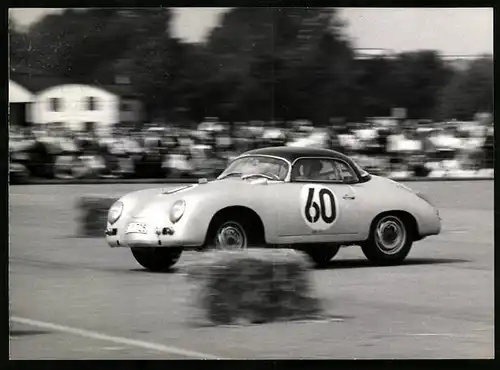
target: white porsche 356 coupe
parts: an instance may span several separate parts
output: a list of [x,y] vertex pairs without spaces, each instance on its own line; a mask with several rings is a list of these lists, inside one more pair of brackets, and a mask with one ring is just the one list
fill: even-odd
[[296,147],[270,147],[247,152],[234,159],[217,179],[171,189],[158,188],[132,192],[122,197],[111,206],[108,215],[106,234],[107,243],[112,247],[128,247],[142,266],[153,271],[166,270],[177,262],[184,249],[203,250],[207,248],[236,249],[252,247],[291,248],[306,252],[317,265],[324,265],[333,258],[341,246],[359,245],[367,258],[375,264],[397,264],[405,259],[415,241],[440,233],[441,221],[438,210],[422,195],[395,181],[367,173],[347,156],[331,150]]

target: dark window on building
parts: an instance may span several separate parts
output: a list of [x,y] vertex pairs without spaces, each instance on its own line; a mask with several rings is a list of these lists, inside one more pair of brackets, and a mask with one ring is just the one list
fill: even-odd
[[94,97],[87,97],[87,110],[92,111],[98,110],[97,103],[97,99]]
[[85,132],[91,134],[95,133],[95,122],[85,122]]
[[51,98],[50,101],[50,110],[54,112],[59,112],[62,110],[61,103],[61,99],[59,98]]
[[133,104],[129,102],[121,102],[121,111],[127,112],[132,111],[133,111]]

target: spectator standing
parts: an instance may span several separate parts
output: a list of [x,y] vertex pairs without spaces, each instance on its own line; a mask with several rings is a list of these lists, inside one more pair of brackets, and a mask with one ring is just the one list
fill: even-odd
[[110,175],[116,168],[116,160],[113,156],[111,152],[112,146],[112,138],[108,135],[104,134],[100,136],[94,138],[97,143],[97,154],[96,152],[98,158],[102,159],[104,166],[103,171],[105,175]]
[[391,130],[390,134],[387,139],[388,141],[388,152],[391,171],[396,170],[401,170],[402,165],[403,167],[404,159],[402,153],[405,137],[402,130],[399,125],[395,125]]
[[56,139],[49,128],[44,128],[35,132],[35,142],[30,155],[32,163],[32,168],[30,168],[30,172],[35,176],[47,178],[52,178],[54,175],[54,166],[56,157],[59,151]]
[[495,168],[494,167],[494,127],[493,122],[492,122],[490,127],[487,128],[486,137],[484,142],[483,149],[485,155],[484,158],[485,158],[483,167],[489,169]]
[[331,120],[330,118],[330,125],[328,128],[328,147],[333,150],[338,151],[342,153],[344,152],[344,148],[341,144],[339,137],[339,132],[341,129],[345,124],[345,122],[341,119],[336,119],[332,118]]

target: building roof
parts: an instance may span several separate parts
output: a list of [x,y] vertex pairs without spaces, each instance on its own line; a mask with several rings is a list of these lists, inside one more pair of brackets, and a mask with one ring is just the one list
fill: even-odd
[[395,54],[393,50],[388,49],[374,48],[355,48],[354,51],[355,59],[361,59],[359,60],[367,59],[371,59],[379,57],[388,58],[394,58]]
[[112,85],[108,84],[104,85],[99,84],[95,84],[91,86],[95,86],[101,88],[117,95],[123,98],[135,98],[139,97],[139,94],[134,91],[131,86],[132,85],[118,84]]
[[139,95],[135,93],[130,85],[124,85],[101,84],[97,81],[91,82],[75,79],[64,78],[50,75],[44,72],[26,68],[21,69],[23,70],[10,71],[10,79],[33,93],[37,93],[44,90],[58,85],[75,84],[79,84],[97,87],[122,97],[129,98],[137,98]]
[[32,92],[35,93],[57,85],[67,84],[69,82],[61,78],[52,76],[43,73],[35,72],[31,72],[26,70],[18,73],[18,71],[10,73],[10,79],[15,82]]
[[28,103],[33,101],[33,93],[28,90],[22,86],[15,82],[10,80],[9,83],[9,103]]

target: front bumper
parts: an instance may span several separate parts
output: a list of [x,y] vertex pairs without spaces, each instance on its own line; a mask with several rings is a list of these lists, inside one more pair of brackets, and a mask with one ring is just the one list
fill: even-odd
[[[186,236],[185,230],[178,225],[154,223],[136,219],[131,219],[130,221],[116,225],[111,225],[108,223],[105,233],[105,237],[109,247],[199,247],[200,241],[192,240]],[[133,232],[127,232],[128,225],[134,223],[139,223],[147,225],[144,233],[135,231]]]

